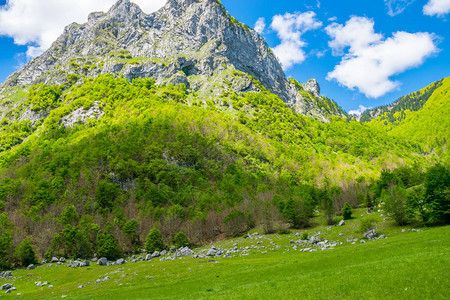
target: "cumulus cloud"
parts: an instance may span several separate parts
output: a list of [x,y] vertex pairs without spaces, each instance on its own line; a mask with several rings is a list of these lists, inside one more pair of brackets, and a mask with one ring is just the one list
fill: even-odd
[[[107,11],[118,0],[82,0],[72,1],[50,0],[7,0],[6,4],[0,7],[0,36],[7,36],[13,38],[15,43],[19,45],[29,45],[27,54],[30,58],[37,56],[50,47],[52,43],[62,33],[65,26],[73,22],[83,23],[87,21],[88,14],[94,11]],[[163,6],[167,0],[133,0],[147,13],[152,12]]]
[[254,29],[257,33],[262,34],[264,32],[266,25],[265,20],[266,19],[262,17],[258,19],[255,24]]
[[424,6],[423,11],[425,15],[433,16],[435,15],[440,16],[444,16],[444,15],[449,13],[450,11],[450,0],[429,0],[429,2]]
[[356,115],[358,116],[365,112],[367,110],[373,108],[371,107],[366,107],[362,105],[359,105],[359,108],[356,110],[350,110],[348,113],[351,115]]
[[407,7],[408,6],[414,2],[416,0],[384,0],[386,6],[388,10],[388,15],[393,16],[395,16],[402,13]]
[[303,49],[307,44],[302,40],[302,36],[305,32],[317,29],[322,26],[322,22],[316,19],[316,14],[311,11],[303,13],[287,13],[283,15],[277,15],[273,17],[270,27],[276,32],[281,41],[281,43],[273,49],[276,55],[279,59],[282,67],[286,70],[296,64],[302,63],[305,59],[305,53]]
[[382,96],[398,87],[400,82],[391,81],[390,77],[422,64],[427,57],[438,51],[433,34],[420,32],[420,33],[395,32],[391,38],[384,39],[383,35],[374,32],[374,21],[364,17],[353,17],[344,25],[334,23],[326,27],[326,31],[332,39],[329,43],[334,55],[340,55],[344,57],[333,71],[327,74],[327,80],[334,80],[351,89],[357,89],[368,97],[377,98]]

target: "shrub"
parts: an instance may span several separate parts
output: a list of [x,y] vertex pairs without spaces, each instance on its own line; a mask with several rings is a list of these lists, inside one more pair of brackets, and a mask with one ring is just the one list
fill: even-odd
[[28,237],[22,241],[18,246],[15,251],[14,256],[17,262],[22,266],[28,266],[28,265],[37,263],[37,259],[34,248],[32,246],[30,237]]
[[179,248],[183,247],[190,246],[190,243],[188,238],[186,234],[182,232],[180,232],[176,234],[173,240],[175,247]]
[[223,219],[224,227],[225,234],[228,236],[232,236],[234,237],[238,236],[243,233],[248,229],[247,222],[247,217],[244,212],[234,209]]
[[161,232],[155,227],[151,229],[146,239],[145,244],[145,250],[150,253],[157,251],[162,251],[165,247]]
[[121,256],[121,252],[120,248],[119,243],[112,234],[99,234],[97,240],[97,252],[99,257],[104,257],[110,260],[114,260],[120,257]]
[[385,209],[391,216],[399,225],[403,225],[408,222],[407,213],[407,207],[406,205],[407,201],[406,190],[399,186],[390,186],[387,190],[383,190],[381,199],[385,202]]
[[348,220],[352,218],[352,210],[351,206],[347,203],[346,202],[342,210],[343,219],[346,220]]
[[362,218],[359,228],[359,230],[362,234],[363,233],[367,232],[370,229],[375,229],[376,225],[376,220],[373,219],[373,217],[368,217],[363,219]]
[[301,236],[301,240],[308,240],[309,236],[307,232],[303,232]]

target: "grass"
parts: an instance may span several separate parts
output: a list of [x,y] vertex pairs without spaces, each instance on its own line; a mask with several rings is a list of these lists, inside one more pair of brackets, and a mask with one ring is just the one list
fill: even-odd
[[[450,293],[450,242],[450,226],[429,229],[419,232],[408,231],[403,234],[400,228],[381,221],[385,219],[379,213],[371,216],[383,224],[376,225],[390,238],[353,244],[347,243],[334,249],[309,253],[294,251],[289,243],[290,239],[298,239],[294,234],[265,236],[259,240],[239,238],[218,243],[217,247],[230,248],[235,242],[241,247],[256,245],[258,240],[269,248],[254,250],[247,256],[228,258],[194,259],[190,257],[173,261],[163,261],[155,260],[148,262],[128,263],[122,266],[101,267],[97,266],[75,269],[64,267],[42,267],[31,271],[21,270],[12,272],[16,279],[12,281],[0,280],[0,285],[10,281],[18,290],[9,295],[1,295],[1,299],[16,298],[17,292],[27,299],[46,299],[59,298],[66,294],[71,299],[250,299],[327,299],[446,299]],[[322,231],[322,236],[337,241],[344,241],[351,236],[361,238],[357,230],[360,220],[367,217],[363,213],[363,217],[355,218],[342,227],[329,228],[322,226],[309,231],[310,235],[315,231]],[[34,281],[48,281],[53,284],[53,288],[35,286]],[[110,280],[97,284],[94,280],[109,276]],[[271,241],[283,247],[277,248],[269,246]],[[82,289],[76,288],[80,285],[85,285]],[[338,233],[345,233],[342,238]]]

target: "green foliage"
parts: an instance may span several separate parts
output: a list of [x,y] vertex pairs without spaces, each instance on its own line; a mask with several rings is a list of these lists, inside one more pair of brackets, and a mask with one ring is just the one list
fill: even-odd
[[429,168],[426,173],[426,179],[424,185],[425,189],[424,193],[425,205],[430,214],[429,219],[430,222],[450,224],[450,170],[439,164],[438,164]]
[[7,213],[2,213],[0,216],[0,270],[8,269],[11,265],[11,256],[13,248],[13,241],[12,237],[13,231],[13,223],[9,221]]
[[63,86],[59,85],[46,85],[42,83],[32,86],[30,89],[27,101],[26,100],[26,105],[31,106],[31,109],[35,111],[44,110],[48,108],[48,107],[53,108],[57,107],[60,103],[60,99],[63,90]]
[[146,239],[145,244],[145,249],[148,253],[152,253],[156,251],[162,251],[165,247],[161,232],[155,227],[150,230],[150,231]]
[[69,225],[73,226],[78,224],[79,216],[74,205],[71,205],[67,207],[66,208],[61,214],[60,218],[60,222],[65,225]]
[[173,243],[175,247],[179,248],[183,247],[190,246],[190,243],[188,238],[186,234],[182,232],[178,232],[174,237],[173,239]]
[[114,201],[118,195],[119,191],[116,185],[113,183],[106,181],[102,180],[98,182],[98,184],[96,192],[96,198],[98,206],[101,210],[106,211],[111,211],[114,206]]
[[99,257],[104,257],[108,259],[109,260],[114,260],[120,258],[121,254],[121,251],[120,246],[118,241],[112,234],[106,233],[102,233],[98,235],[97,240],[97,253]]
[[27,237],[18,245],[15,251],[14,256],[16,261],[22,266],[28,266],[28,265],[37,263],[37,259],[34,248],[33,248],[30,237]]
[[345,203],[344,207],[342,209],[342,215],[344,220],[348,220],[352,218],[352,210],[351,206],[347,203]]
[[373,217],[369,216],[361,220],[359,227],[359,231],[360,233],[364,233],[371,229],[376,229],[376,226],[377,222]]
[[135,219],[134,219],[127,221],[123,227],[122,230],[124,234],[130,241],[130,243],[134,252],[138,252],[141,246],[141,242],[139,238],[138,230],[139,224]]
[[395,221],[397,223],[400,225],[408,224],[407,212],[408,208],[407,207],[407,195],[406,190],[402,187],[397,185],[393,185],[388,188],[382,192],[381,199],[385,204],[385,209]]

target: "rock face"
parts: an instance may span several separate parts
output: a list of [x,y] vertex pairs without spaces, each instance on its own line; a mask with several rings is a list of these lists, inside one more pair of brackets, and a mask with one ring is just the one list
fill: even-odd
[[310,79],[307,83],[303,84],[304,91],[305,90],[310,92],[316,97],[320,97],[320,86],[316,79]]
[[[154,13],[147,15],[136,5],[128,0],[119,0],[107,13],[97,12],[89,14],[87,23],[81,24],[74,23],[66,27],[63,33],[44,54],[34,59],[17,72],[13,74],[0,86],[0,91],[3,87],[41,83],[65,83],[68,74],[75,81],[81,76],[96,76],[107,73],[122,75],[130,80],[140,77],[153,77],[160,83],[185,84],[189,91],[194,91],[202,97],[212,97],[229,91],[244,92],[260,90],[260,86],[253,80],[255,79],[295,109],[302,108],[297,111],[307,115],[311,105],[301,105],[306,100],[300,95],[298,87],[287,80],[279,62],[262,37],[252,29],[232,18],[218,0],[169,0],[164,7]],[[316,97],[320,97],[320,87],[314,79],[305,84],[305,90],[310,92]],[[344,114],[341,110],[336,115]]]

